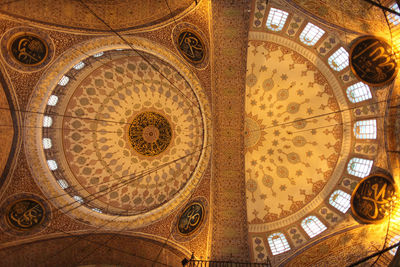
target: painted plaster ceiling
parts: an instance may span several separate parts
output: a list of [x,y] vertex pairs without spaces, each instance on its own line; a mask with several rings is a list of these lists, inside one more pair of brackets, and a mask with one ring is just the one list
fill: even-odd
[[[339,107],[332,89],[326,78],[316,66],[299,53],[284,46],[271,42],[265,41],[249,40],[246,87],[247,85],[245,126],[246,162],[246,180],[248,216],[249,222],[255,224],[272,222],[294,214],[314,199],[317,194],[322,190],[331,177],[335,169],[342,146],[342,117],[340,113],[334,113]],[[331,115],[318,118],[318,114],[333,113]],[[313,119],[307,119],[313,116],[317,116]]]
[[[57,106],[57,112],[65,115],[55,120],[55,128],[59,125],[63,129],[61,142],[55,145],[54,150],[62,152],[59,157],[60,167],[68,174],[65,178],[70,185],[83,198],[113,188],[112,192],[104,194],[90,204],[108,213],[116,214],[129,210],[129,215],[147,212],[167,202],[184,187],[194,171],[200,156],[203,142],[203,124],[199,106],[193,106],[197,101],[195,96],[189,85],[177,72],[173,67],[155,57],[146,56],[150,61],[132,53],[132,51],[107,53],[112,59],[86,67],[77,80],[67,85],[66,97],[61,97]],[[154,70],[151,65],[161,69],[166,76],[164,77]],[[58,140],[60,132],[54,132],[55,137],[51,132],[48,137]],[[173,80],[176,88],[172,86],[166,79]],[[81,118],[93,118],[87,120]]]
[[330,24],[337,25],[356,32],[375,34],[381,35],[382,34],[386,35],[388,33],[388,29],[383,12],[378,8],[374,7],[363,0],[345,0],[331,1],[309,0],[294,0],[289,2],[300,7],[308,13],[315,17],[315,16],[325,21]]
[[[69,30],[74,29],[72,28],[99,31],[110,30],[78,1],[60,0],[62,1],[44,0],[31,0],[29,1],[9,1],[1,6],[1,13],[25,20],[34,23],[63,27]],[[107,18],[106,22],[114,29],[120,30],[125,29],[134,29],[153,25],[164,21],[170,18],[170,13],[176,16],[192,5],[194,1],[188,0],[169,0],[169,8],[163,0],[154,1],[150,0],[145,1],[141,0],[117,0],[105,1],[97,0],[95,1],[84,1],[95,13],[104,18]]]

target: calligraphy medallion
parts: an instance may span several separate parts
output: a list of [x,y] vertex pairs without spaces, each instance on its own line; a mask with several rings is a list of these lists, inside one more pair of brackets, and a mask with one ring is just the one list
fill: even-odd
[[142,155],[147,156],[154,156],[158,155],[167,149],[171,141],[172,135],[172,129],[170,124],[166,118],[159,114],[155,112],[144,112],[139,114],[135,117],[130,125],[129,130],[129,139],[132,146],[135,151]]
[[26,34],[17,36],[11,41],[10,48],[11,53],[14,59],[20,63],[31,66],[39,65],[41,63],[46,59],[48,53],[48,49],[46,43],[42,40],[36,36],[31,34]]
[[20,230],[25,230],[30,229],[43,222],[44,216],[44,207],[38,201],[31,199],[21,199],[9,206],[7,214],[6,214],[9,225]]
[[374,36],[365,36],[356,41],[352,46],[350,53],[350,67],[355,76],[367,84],[373,86],[382,86],[391,82],[397,74],[397,66],[391,46],[382,39]]
[[203,221],[204,217],[204,209],[203,205],[199,202],[194,202],[187,207],[179,218],[177,226],[178,228],[179,233],[183,234],[184,235],[189,235],[193,233],[199,228]]
[[351,207],[353,215],[363,223],[377,223],[384,220],[390,209],[392,199],[395,195],[396,189],[391,179],[381,175],[371,175],[361,180],[354,189],[351,200]]
[[188,60],[193,63],[201,63],[203,60],[205,55],[204,54],[204,44],[199,35],[194,32],[194,31],[187,29],[180,33],[177,39],[177,43],[179,50],[184,57]]

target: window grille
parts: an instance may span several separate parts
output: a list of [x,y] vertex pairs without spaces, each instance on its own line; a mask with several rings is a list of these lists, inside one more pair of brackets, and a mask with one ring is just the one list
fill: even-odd
[[52,146],[52,142],[50,138],[43,138],[43,148],[46,149],[50,149]]
[[308,23],[302,32],[299,37],[300,39],[300,41],[309,46],[311,46],[315,45],[318,40],[322,37],[325,32],[324,30],[323,30],[311,23]]
[[278,232],[273,234],[268,237],[268,242],[273,255],[281,254],[282,253],[290,250],[290,247],[283,233]]
[[370,172],[374,161],[360,158],[353,158],[349,161],[348,165],[347,170],[349,174],[362,178],[366,177]]
[[357,103],[372,98],[371,92],[368,85],[365,84],[361,82],[359,82],[357,83],[352,85],[347,88],[347,95],[349,100],[353,103]]
[[58,83],[60,86],[64,86],[68,84],[69,80],[70,80],[69,77],[68,77],[64,75],[63,77],[62,75],[62,77]]
[[343,213],[346,213],[348,209],[349,209],[351,204],[350,203],[351,195],[341,190],[337,190],[333,192],[329,199],[329,203],[334,207]]
[[84,68],[85,64],[85,63],[81,61],[82,62],[77,63],[73,68],[76,70],[80,70],[80,69]]
[[50,106],[54,106],[56,105],[58,101],[58,97],[54,95],[51,95],[49,98],[48,103],[46,103]]
[[93,55],[94,58],[100,57],[105,54],[103,53],[105,52],[100,52]]
[[288,15],[288,13],[282,10],[271,8],[267,19],[266,24],[267,28],[273,31],[281,31],[287,19]]
[[43,127],[51,127],[51,126],[53,122],[52,118],[48,116],[44,116],[43,121]]
[[373,120],[369,120],[357,121],[354,125],[354,133],[356,138],[361,139],[376,139],[377,135],[377,130],[376,121],[374,118]]
[[347,67],[349,64],[349,55],[347,51],[342,47],[340,47],[337,51],[332,54],[328,59],[328,63],[331,67],[333,69],[337,71],[340,71]]
[[310,216],[306,218],[301,222],[301,225],[310,238],[312,238],[319,234],[328,228],[315,216]]
[[49,169],[53,171],[58,169],[58,165],[57,165],[56,161],[52,160],[47,160],[47,162]]
[[[393,237],[390,241],[388,247],[389,247],[398,243],[399,241],[400,243],[400,235],[397,235]],[[392,249],[389,252],[390,254],[394,256],[396,253],[398,249],[398,247],[396,247]]]
[[[394,26],[398,25],[400,22],[400,16],[396,15],[392,13],[388,12],[388,13],[387,17],[390,23]],[[400,13],[400,10],[397,4],[398,3],[396,3],[392,4],[389,8],[390,8],[395,11]]]
[[66,189],[70,186],[69,185],[66,180],[62,179],[60,179],[56,181],[58,182],[58,183],[62,189]]

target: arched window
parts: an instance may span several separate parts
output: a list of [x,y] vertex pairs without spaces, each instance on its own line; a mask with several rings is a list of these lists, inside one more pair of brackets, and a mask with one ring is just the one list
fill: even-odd
[[290,247],[283,233],[278,232],[273,234],[272,234],[268,237],[268,241],[271,251],[273,255],[281,254],[282,253],[290,250]]
[[66,180],[62,179],[57,180],[58,183],[62,189],[67,189],[69,186]]
[[348,209],[349,209],[351,204],[350,203],[351,195],[341,190],[337,190],[333,192],[329,199],[329,203],[334,207],[343,213],[346,213]]
[[309,236],[311,238],[319,234],[328,228],[315,216],[309,216],[302,221],[301,224],[302,227]]
[[96,58],[98,57],[102,57],[100,56],[104,55],[104,52],[100,52],[95,54],[92,56]]
[[331,67],[332,68],[337,71],[340,71],[347,67],[349,64],[349,55],[347,51],[342,47],[340,47],[337,51],[332,54],[328,59],[328,63]]
[[58,97],[55,95],[51,95],[49,98],[48,103],[46,103],[50,106],[54,106],[56,105],[58,101]]
[[372,98],[371,92],[368,85],[365,84],[361,82],[359,82],[357,83],[352,85],[347,88],[347,95],[349,100],[353,103],[357,103]]
[[57,169],[58,169],[58,167],[57,163],[53,160],[47,160],[47,162],[49,169],[53,171]]
[[352,158],[349,162],[347,168],[349,174],[362,178],[366,177],[370,173],[373,163],[373,162],[374,161],[360,158]]
[[267,28],[273,31],[281,31],[287,19],[288,15],[288,13],[282,10],[271,8],[267,19],[266,24]]
[[[396,244],[400,242],[400,235],[397,235],[395,236],[391,239],[389,243],[389,247]],[[396,247],[394,248],[389,251],[391,255],[395,256],[394,255],[396,254],[398,247]]]
[[92,208],[92,210],[98,213],[104,213],[98,208]]
[[43,141],[43,148],[46,149],[50,149],[52,146],[52,142],[50,138],[43,138],[42,143]]
[[308,23],[302,32],[299,37],[300,39],[300,41],[309,46],[312,46],[322,37],[325,32],[324,30],[323,30],[311,23]]
[[48,116],[44,116],[43,121],[43,127],[51,127],[52,123],[53,123],[52,118]]
[[82,197],[76,195],[72,197],[76,200],[74,201],[76,201],[80,203],[83,203],[84,202]]
[[[390,23],[395,26],[399,24],[400,22],[400,16],[396,15],[392,13],[388,12],[388,13],[387,17]],[[397,4],[398,3],[395,3],[391,5],[390,8],[395,11],[399,13],[400,13],[400,10]]]
[[82,62],[77,63],[73,68],[76,70],[78,70],[82,69],[85,65],[85,63],[81,61]]
[[70,78],[64,75],[63,77],[62,75],[62,77],[58,83],[60,86],[65,86],[67,83],[68,85],[69,79]]
[[374,118],[373,120],[369,120],[357,121],[354,125],[354,133],[356,138],[361,139],[376,139],[377,135],[377,132],[376,121]]

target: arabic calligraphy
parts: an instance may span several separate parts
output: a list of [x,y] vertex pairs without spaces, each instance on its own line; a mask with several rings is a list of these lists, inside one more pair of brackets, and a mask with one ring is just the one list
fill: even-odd
[[31,35],[22,35],[14,39],[11,44],[11,51],[14,58],[18,61],[23,64],[30,65],[37,65],[43,62],[47,55],[47,47],[43,41],[35,36]]
[[34,227],[42,222],[44,218],[44,209],[42,205],[38,202],[34,200],[30,199],[23,199],[11,205],[8,210],[7,216],[7,220],[10,225],[20,230],[25,230],[30,229]]
[[394,56],[391,51],[391,47],[384,40],[371,36],[367,36],[356,41],[352,47],[350,54],[350,65],[352,70],[356,77],[368,84],[374,86],[380,86],[391,82],[395,77],[397,73],[397,65]]
[[374,175],[363,179],[356,187],[353,193],[351,202],[353,214],[362,221],[367,223],[376,222],[383,220],[386,216],[390,207],[392,199],[395,193],[395,188],[391,180],[383,176],[378,176]]
[[129,138],[132,146],[134,150],[141,154],[145,156],[155,156],[163,152],[167,148],[171,141],[172,135],[172,130],[168,120],[161,115],[157,113],[153,112],[145,112],[136,116],[133,120],[129,128]]
[[199,203],[195,202],[186,208],[183,213],[180,217],[178,223],[178,229],[181,234],[188,235],[196,231],[201,224],[203,220],[204,216],[204,210],[203,206]]
[[194,63],[199,63],[203,60],[205,55],[204,52],[204,45],[199,36],[195,33],[191,31],[185,30],[187,31],[184,31],[179,34],[177,42],[178,42],[179,51],[183,54],[185,58]]

